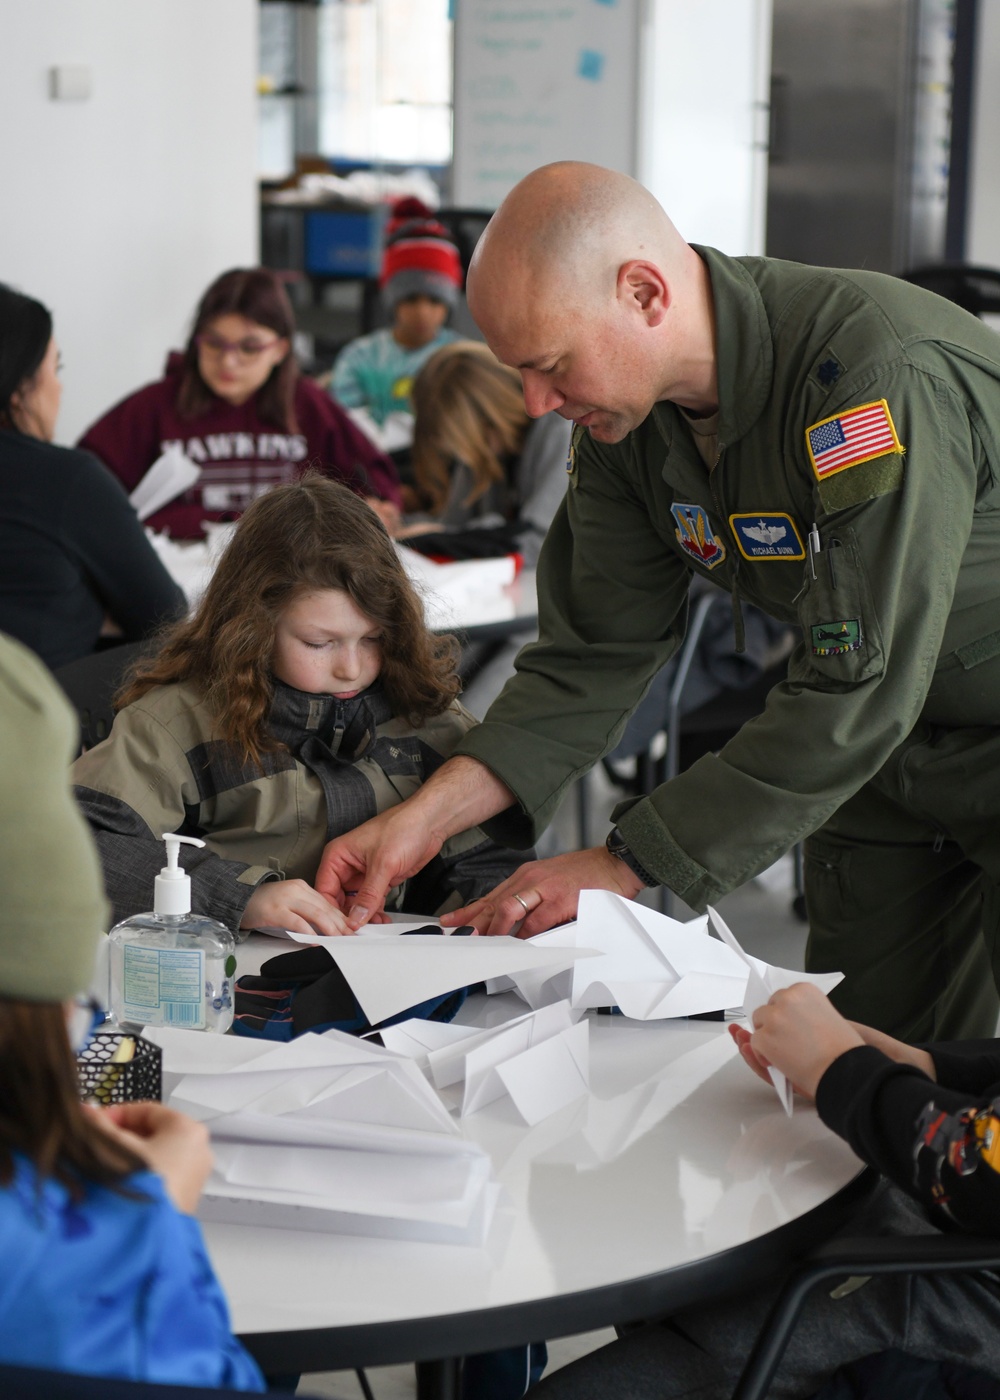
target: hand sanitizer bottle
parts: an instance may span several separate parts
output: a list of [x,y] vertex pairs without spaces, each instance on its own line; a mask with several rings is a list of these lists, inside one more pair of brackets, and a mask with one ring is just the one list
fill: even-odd
[[117,924],[109,934],[112,1015],[120,1027],[167,1026],[224,1033],[233,1021],[233,984],[236,967],[234,935],[219,921],[191,913],[191,879],[178,864],[179,844],[204,847],[202,839],[165,833],[167,864],[154,881],[154,912],[136,915]]

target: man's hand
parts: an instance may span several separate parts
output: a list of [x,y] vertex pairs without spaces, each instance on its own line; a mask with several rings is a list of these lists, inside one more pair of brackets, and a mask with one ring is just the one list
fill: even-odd
[[300,933],[339,936],[355,932],[339,908],[302,879],[263,882],[256,887],[244,910],[240,925],[242,929],[277,927]]
[[764,1066],[774,1065],[807,1097],[814,1098],[819,1080],[833,1061],[848,1050],[866,1043],[856,1028],[838,1013],[826,996],[811,983],[798,983],[773,994],[767,1003],[757,1008],[753,1015],[754,1031],[750,1041],[751,1051]]
[[507,935],[520,923],[516,936],[526,938],[576,917],[580,889],[605,889],[631,899],[643,888],[643,884],[623,862],[610,855],[603,846],[525,864],[489,894],[462,908],[442,916],[441,923],[446,926],[474,925],[481,934]]
[[182,1213],[193,1214],[212,1167],[212,1155],[207,1127],[159,1103],[142,1101],[89,1109],[103,1131],[143,1160],[151,1169],[163,1178],[169,1196]]
[[459,756],[451,759],[410,798],[326,845],[315,880],[316,890],[346,911],[352,932],[381,912],[388,890],[420,871],[439,851],[448,837],[473,827],[513,804],[513,794],[491,771],[474,759]]

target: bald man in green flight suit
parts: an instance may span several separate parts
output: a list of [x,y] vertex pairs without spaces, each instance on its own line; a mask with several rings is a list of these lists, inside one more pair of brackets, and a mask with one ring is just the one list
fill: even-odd
[[996,1027],[1000,860],[1000,337],[953,304],[884,274],[814,268],[687,245],[651,194],[623,175],[567,161],[532,172],[503,202],[478,246],[467,285],[471,310],[499,359],[520,369],[529,413],[555,411],[577,423],[567,495],[539,560],[539,641],[520,655],[518,673],[452,759],[413,798],[327,846],[316,886],[363,922],[393,882],[425,863],[449,834],[483,821],[495,840],[526,847],[549,820],[570,783],[612,747],[653,676],[682,643],[692,573],[731,590],[738,635],[741,598],[799,627],[801,639],[765,710],[729,743],[647,797],[619,804],[607,845],[524,866],[487,898],[447,918],[492,933],[532,934],[574,916],[579,889],[600,886],[632,897],[645,885],[666,884],[696,910],[752,877],[805,837],[810,969],[846,972],[833,1001],[847,1014],[907,1040],[992,1036]]

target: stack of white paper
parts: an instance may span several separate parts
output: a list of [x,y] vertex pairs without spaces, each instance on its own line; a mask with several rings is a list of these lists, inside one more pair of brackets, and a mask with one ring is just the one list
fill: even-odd
[[526,969],[507,974],[510,981],[490,987],[495,991],[512,984],[533,1008],[566,997],[574,1009],[617,1005],[625,1016],[640,1020],[687,1016],[741,1005],[749,972],[741,956],[708,935],[705,917],[684,924],[605,890],[585,890],[580,893],[577,920],[531,940],[534,945],[553,951],[557,949],[595,950],[598,955],[580,959],[565,969]]
[[170,1104],[208,1123],[217,1160],[198,1214],[207,1219],[457,1243],[482,1243],[496,1200],[487,1154],[462,1138],[443,1104],[413,1061],[371,1043],[333,1031],[276,1045],[234,1037],[195,1036],[180,1030],[147,1031],[163,1048]]
[[516,564],[511,556],[438,564],[402,544],[396,547],[408,576],[423,599],[426,623],[432,629],[458,627],[513,618],[515,614],[514,600],[502,590],[514,581]]
[[438,1090],[464,1085],[459,1110],[463,1117],[508,1094],[522,1119],[531,1126],[589,1092],[589,1024],[574,1017],[567,1001],[560,1002],[488,1030],[411,1019],[379,1032],[387,1047],[412,1057],[425,1067]]

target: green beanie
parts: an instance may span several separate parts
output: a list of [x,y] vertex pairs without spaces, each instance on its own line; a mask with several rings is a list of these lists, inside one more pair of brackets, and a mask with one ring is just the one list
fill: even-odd
[[97,943],[107,918],[100,868],[91,834],[69,790],[69,765],[76,748],[77,721],[64,696],[39,659],[20,644],[0,634],[0,997],[41,1002],[61,1002],[85,991],[91,982]]

